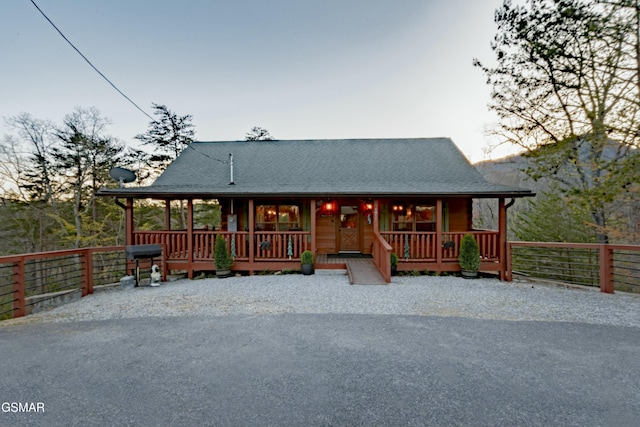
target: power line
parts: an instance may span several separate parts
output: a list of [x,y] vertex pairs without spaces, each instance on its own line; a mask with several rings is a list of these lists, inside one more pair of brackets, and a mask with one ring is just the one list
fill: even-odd
[[[93,65],[89,59],[73,44],[37,5],[34,0],[29,0],[40,13],[53,27],[60,35],[83,59],[106,81],[121,95],[136,108],[146,116],[153,122],[158,123],[158,121],[151,116],[139,106],[110,81],[97,67]],[[229,163],[228,161],[215,158],[195,148],[188,144],[187,146],[196,152],[212,160],[225,164]]]
[[196,152],[212,160],[225,164],[229,164],[229,161],[216,158],[213,157],[193,147],[192,144],[188,144],[187,147],[190,148]]
[[151,116],[126,95],[113,83],[95,66],[85,56],[61,31],[48,17],[39,7],[34,0],[30,0],[31,2],[40,13],[53,27],[68,44],[90,65],[102,78],[110,84],[113,88],[136,108],[146,116],[154,122],[158,121]]

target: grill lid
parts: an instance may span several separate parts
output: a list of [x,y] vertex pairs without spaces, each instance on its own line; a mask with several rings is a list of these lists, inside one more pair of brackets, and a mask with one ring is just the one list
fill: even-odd
[[160,257],[162,250],[162,246],[155,244],[148,244],[144,245],[132,245],[126,247],[125,252],[126,258],[130,260],[142,258],[151,258]]

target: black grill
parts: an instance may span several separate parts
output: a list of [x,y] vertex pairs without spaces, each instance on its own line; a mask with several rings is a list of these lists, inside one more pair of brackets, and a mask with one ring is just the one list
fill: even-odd
[[160,245],[152,244],[148,244],[146,245],[139,245],[127,246],[125,250],[126,257],[128,260],[132,260],[154,258],[160,257],[162,253],[162,248]]
[[135,286],[138,287],[140,280],[140,273],[139,260],[144,259],[149,259],[151,260],[149,269],[153,264],[154,258],[159,258],[162,254],[162,246],[155,244],[148,244],[144,245],[136,245],[126,246],[125,251],[126,260],[135,260],[135,270],[132,272],[135,278]]

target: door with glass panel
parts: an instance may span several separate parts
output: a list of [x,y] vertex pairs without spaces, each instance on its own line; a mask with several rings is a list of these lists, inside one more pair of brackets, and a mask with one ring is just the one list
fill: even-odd
[[339,252],[356,252],[360,251],[359,232],[359,220],[358,205],[341,205],[340,210],[339,237]]

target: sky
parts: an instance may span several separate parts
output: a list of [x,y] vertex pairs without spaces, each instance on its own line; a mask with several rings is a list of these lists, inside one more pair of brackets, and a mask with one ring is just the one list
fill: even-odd
[[[481,70],[472,65],[473,57],[490,64],[493,58],[490,44],[497,30],[492,16],[503,0],[34,0],[43,11],[76,47],[116,86],[151,116],[151,103],[163,104],[179,115],[192,115],[198,141],[241,140],[254,125],[266,128],[277,139],[312,139],[450,137],[472,163],[509,154],[507,147],[487,153],[490,141],[485,129],[497,120],[487,107],[491,91]],[[78,107],[95,107],[112,122],[106,132],[131,146],[139,146],[134,136],[146,131],[151,120],[120,95],[75,52],[28,0],[1,0],[0,11],[0,118],[10,117],[23,112],[61,124],[64,116]],[[13,131],[0,120],[0,137]]]

